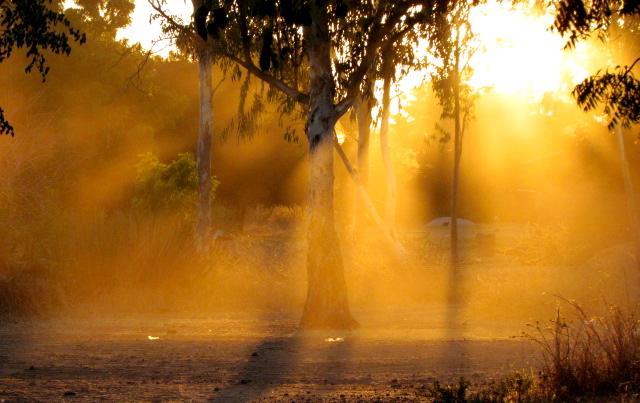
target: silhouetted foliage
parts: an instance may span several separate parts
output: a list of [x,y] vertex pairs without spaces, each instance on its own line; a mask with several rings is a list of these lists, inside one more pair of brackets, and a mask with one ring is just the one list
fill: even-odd
[[617,18],[636,15],[640,15],[640,2],[636,0],[605,0],[585,2],[584,0],[561,0],[556,4],[557,12],[553,27],[561,34],[568,37],[567,47],[574,47],[577,42],[587,38],[594,32],[598,34],[600,38],[604,38],[605,32]]
[[[71,50],[70,41],[76,41],[82,44],[87,40],[85,34],[74,28],[65,15],[56,8],[57,4],[50,0],[3,0],[0,4],[0,27],[2,31],[0,38],[0,62],[10,57],[15,49],[26,48],[26,56],[29,61],[25,69],[25,73],[31,73],[34,68],[39,72],[44,82],[50,69],[46,62],[44,52],[48,51],[53,53],[70,55]],[[0,108],[0,134],[7,134],[14,135],[14,129],[4,116],[4,111]]]
[[607,71],[589,77],[575,87],[572,93],[581,107],[586,111],[595,110],[600,104],[604,104],[604,112],[610,116],[609,129],[615,128],[618,123],[627,128],[633,123],[640,123],[640,80],[636,79],[631,71],[631,67],[618,67],[612,72]]
[[115,37],[117,30],[128,25],[131,21],[131,15],[135,7],[134,0],[74,0],[79,8],[75,8],[67,10],[66,14],[75,13],[81,13],[84,20],[91,23],[84,28],[87,33],[91,32],[93,37],[99,37],[103,35],[107,35],[111,37]]
[[[637,32],[640,28],[638,21],[640,14],[640,0],[606,0],[586,2],[582,0],[561,0],[556,4],[557,12],[554,23],[554,29],[568,39],[566,47],[573,48],[579,40],[583,40],[595,33],[599,39],[604,40],[609,29],[622,21],[623,29]],[[640,81],[633,75],[633,70],[640,59],[639,57],[629,66],[618,66],[613,72],[607,71],[590,76],[574,88],[573,94],[579,105],[586,111],[590,111],[602,105],[604,111],[610,118],[608,126],[610,130],[620,124],[624,127],[640,122]]]
[[[194,13],[195,29],[204,40],[212,36],[217,39],[214,46],[219,56],[232,61],[245,68],[289,97],[289,102],[305,104],[308,99],[306,57],[307,47],[303,46],[304,40],[303,29],[312,23],[312,9],[316,8],[326,10],[329,26],[329,34],[336,56],[335,60],[336,96],[354,97],[362,80],[375,61],[376,53],[384,44],[396,41],[430,20],[434,10],[434,4],[422,1],[386,1],[377,3],[368,1],[321,1],[317,2],[293,0],[278,2],[256,0],[247,2],[217,1],[207,2]],[[342,99],[346,103],[351,103],[352,99]]]
[[431,26],[429,38],[433,55],[442,61],[441,63],[433,66],[433,72],[431,76],[434,92],[437,97],[442,108],[442,119],[455,119],[455,99],[457,91],[461,102],[460,109],[462,115],[463,124],[471,117],[473,98],[471,87],[466,83],[469,79],[473,72],[470,66],[470,61],[478,46],[474,41],[474,34],[469,19],[469,13],[472,7],[478,4],[478,1],[449,1],[448,10],[445,18],[440,18]]

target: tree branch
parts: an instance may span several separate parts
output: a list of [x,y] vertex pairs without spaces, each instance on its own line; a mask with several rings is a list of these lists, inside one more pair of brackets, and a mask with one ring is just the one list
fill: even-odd
[[630,73],[635,65],[640,61],[640,57],[638,57],[625,71],[624,75],[626,75]]
[[218,83],[212,90],[212,94],[215,94],[221,85],[222,85],[226,78],[227,77],[223,76]]
[[147,0],[148,4],[161,16],[175,29],[183,33],[194,33],[185,26],[179,23],[171,16],[166,13],[162,8],[160,4],[157,0]]
[[[360,84],[364,77],[374,64],[377,56],[378,49],[390,46],[412,29],[413,25],[409,25],[385,40],[383,38],[389,35],[391,31],[403,13],[397,13],[397,18],[382,25],[378,25],[377,32],[373,27],[370,31],[379,33],[375,37],[371,38],[367,44],[367,48],[365,56],[356,70],[353,75],[346,96],[336,104],[335,109],[338,119],[347,112],[354,102],[359,92]],[[407,9],[411,8],[407,5]]]
[[[250,58],[249,48],[243,45],[246,61],[226,51],[221,50],[222,55],[245,69],[251,74],[266,82],[266,83],[279,90],[299,103],[304,104],[308,104],[308,95],[301,92],[294,88],[289,86],[280,80],[273,76],[264,72],[254,65]],[[160,15],[175,29],[183,33],[196,34],[178,22],[164,11],[157,0],[147,0],[151,7]]]
[[308,104],[309,96],[286,84],[282,81],[273,76],[262,71],[250,61],[247,61],[240,58],[231,53],[224,52],[224,56],[247,70],[247,71],[288,96],[292,98],[297,102],[304,105]]

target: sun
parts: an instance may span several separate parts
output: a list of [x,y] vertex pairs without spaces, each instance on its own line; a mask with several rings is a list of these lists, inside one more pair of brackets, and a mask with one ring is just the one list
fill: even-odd
[[[550,30],[554,18],[552,10],[543,11],[535,9],[533,4],[524,2],[513,5],[509,2],[492,0],[473,8],[470,14],[470,21],[474,37],[475,50],[469,64],[471,71],[467,84],[478,91],[491,91],[502,95],[517,97],[536,103],[549,93],[560,98],[568,98],[572,88],[590,74],[584,66],[589,66],[595,56],[593,46],[587,42],[580,42],[575,49],[569,50],[564,49],[565,42],[561,36]],[[412,90],[428,83],[431,71],[427,69],[412,72],[401,80],[395,88],[394,98],[403,98],[403,102],[411,101]],[[416,47],[415,51],[418,56],[423,55],[428,60],[428,43],[425,41]],[[401,112],[396,107],[391,115]]]
[[584,46],[572,51],[564,50],[564,39],[549,29],[553,22],[553,14],[549,9],[544,12],[533,9],[532,5],[524,3],[513,6],[504,2],[492,1],[472,9],[470,17],[472,26],[479,48],[470,63],[473,72],[468,83],[474,88],[489,88],[497,92],[505,94],[529,96],[536,100],[540,98],[546,93],[565,92],[571,87],[589,75],[583,67],[588,50]]
[[[164,57],[168,56],[171,52],[176,50],[175,45],[168,38],[163,38],[162,31],[159,21],[150,19],[155,12],[147,0],[136,0],[134,11],[131,16],[131,24],[118,32],[118,39],[126,39],[131,43],[140,43],[143,48],[152,50],[154,54]],[[169,1],[164,7],[169,14],[176,17],[180,21],[186,22],[190,21],[193,10],[192,5],[190,1]]]

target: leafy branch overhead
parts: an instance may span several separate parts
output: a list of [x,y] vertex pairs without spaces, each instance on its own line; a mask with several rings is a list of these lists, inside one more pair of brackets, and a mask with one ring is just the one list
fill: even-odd
[[634,77],[629,68],[618,67],[612,72],[608,71],[589,77],[575,87],[573,94],[580,106],[586,111],[595,110],[600,104],[604,104],[603,111],[611,117],[608,127],[612,131],[619,123],[624,127],[629,127],[634,123],[640,122],[640,81]]
[[[570,48],[574,47],[578,41],[589,38],[592,34],[596,34],[599,39],[605,40],[608,32],[613,26],[623,25],[632,32],[640,32],[640,0],[605,0],[585,2],[584,0],[561,0],[556,5],[557,11],[553,27],[557,32],[567,38],[566,47]],[[589,77],[575,87],[573,95],[580,106],[586,111],[594,110],[601,107],[610,118],[608,128],[612,130],[620,123],[624,128],[640,122],[640,81],[635,77],[633,70],[638,66],[639,56],[630,66],[618,66],[612,71],[606,71]]]
[[[70,42],[76,41],[82,44],[86,42],[86,35],[73,27],[65,15],[59,8],[58,3],[51,0],[0,0],[0,29],[2,33],[0,37],[0,63],[9,58],[16,49],[25,49],[28,62],[24,72],[29,73],[36,69],[44,82],[50,69],[45,58],[45,52],[68,55],[72,52]],[[4,111],[0,108],[0,134],[7,134],[14,135],[14,129],[4,116]]]
[[216,50],[219,56],[237,64],[299,104],[306,105],[309,99],[308,76],[308,43],[304,32],[318,16],[312,11],[322,9],[327,16],[328,38],[332,48],[331,59],[335,89],[334,105],[337,115],[342,115],[350,108],[359,92],[362,81],[374,64],[379,52],[388,43],[397,41],[422,24],[428,23],[439,3],[421,0],[406,1],[369,1],[335,0],[330,1],[284,0],[277,2],[263,0],[241,1],[222,1],[206,0],[194,13],[195,31]]
[[567,47],[574,47],[579,40],[583,40],[589,38],[592,33],[596,33],[602,39],[609,28],[618,18],[636,16],[640,15],[640,1],[636,0],[602,0],[585,2],[584,0],[560,0],[556,5],[557,11],[553,26],[561,35],[568,37]]

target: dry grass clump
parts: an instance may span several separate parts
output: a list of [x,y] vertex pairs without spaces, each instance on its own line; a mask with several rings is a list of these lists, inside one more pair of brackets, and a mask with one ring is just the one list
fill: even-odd
[[558,401],[562,402],[583,401],[638,401],[640,397],[640,323],[636,309],[609,306],[603,315],[596,317],[589,316],[581,306],[573,301],[565,300],[575,313],[575,320],[569,321],[560,316],[560,311],[547,327],[536,323],[533,333],[524,333],[525,337],[539,345],[543,368],[537,373],[515,373],[499,380],[473,385],[461,378],[457,383],[443,385],[436,381],[429,389],[429,398],[436,402],[543,402]]
[[556,317],[549,326],[534,325],[534,333],[526,336],[541,347],[543,362],[543,369],[539,379],[540,393],[554,400],[574,400],[578,397],[591,397],[619,395],[638,398],[640,391],[640,322],[635,309],[625,309],[615,306],[608,306],[605,315],[595,317],[589,316],[581,306],[573,301],[564,300],[573,308],[577,319],[570,322],[560,316],[559,309]]
[[492,381],[480,386],[473,386],[463,378],[459,379],[457,383],[443,385],[436,381],[428,388],[428,395],[434,402],[445,403],[488,402],[494,403],[511,402],[541,402],[546,400],[538,393],[537,384],[538,382],[535,376],[531,374],[524,374],[517,372],[498,381]]

